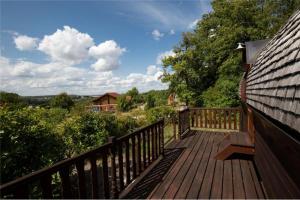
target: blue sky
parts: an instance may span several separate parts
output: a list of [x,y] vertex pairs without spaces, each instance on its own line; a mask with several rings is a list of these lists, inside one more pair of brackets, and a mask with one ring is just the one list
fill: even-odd
[[180,41],[182,32],[191,31],[196,22],[205,13],[211,11],[210,0],[186,1],[78,1],[40,1],[1,1],[1,54],[0,67],[1,83],[0,90],[16,92],[22,95],[41,95],[54,94],[64,91],[73,94],[99,94],[109,91],[123,92],[135,86],[141,91],[146,91],[152,89],[163,89],[168,86],[158,80],[162,73],[159,59],[165,56],[174,56],[171,50]]

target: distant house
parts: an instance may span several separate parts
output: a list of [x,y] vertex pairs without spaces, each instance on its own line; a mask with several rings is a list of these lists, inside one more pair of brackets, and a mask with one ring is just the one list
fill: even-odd
[[89,107],[91,107],[93,111],[107,111],[112,112],[116,111],[117,105],[117,98],[119,95],[120,94],[113,92],[109,92],[111,93],[106,93],[98,97],[92,101],[93,103],[93,105]]
[[168,97],[168,105],[173,105],[176,103],[177,97],[176,99],[176,94],[175,93],[171,93]]

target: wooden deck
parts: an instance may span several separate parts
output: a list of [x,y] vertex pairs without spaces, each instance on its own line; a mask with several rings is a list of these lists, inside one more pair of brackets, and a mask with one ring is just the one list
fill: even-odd
[[125,198],[140,198],[167,199],[178,198],[176,199],[191,198],[193,199],[200,198],[266,198],[265,194],[251,158],[247,158],[236,155],[224,161],[216,160],[214,156],[222,146],[220,142],[224,137],[224,133],[205,132],[195,131],[191,131],[185,138],[176,143],[168,145],[165,156],[129,193]]

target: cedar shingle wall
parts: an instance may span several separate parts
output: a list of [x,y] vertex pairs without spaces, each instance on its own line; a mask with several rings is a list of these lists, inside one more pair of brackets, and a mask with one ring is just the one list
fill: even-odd
[[247,103],[271,117],[292,128],[300,132],[300,10],[289,19],[287,23],[274,37],[265,47],[257,58],[256,62],[250,70],[247,76],[246,86]]

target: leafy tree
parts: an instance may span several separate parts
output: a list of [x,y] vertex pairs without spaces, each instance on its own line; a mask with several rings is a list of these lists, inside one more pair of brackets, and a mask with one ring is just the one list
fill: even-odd
[[71,108],[74,104],[73,100],[72,99],[69,95],[66,94],[68,93],[62,93],[54,97],[50,100],[50,105],[53,107],[58,107],[63,108],[68,110],[72,109]]
[[[291,15],[293,11],[300,8],[300,4],[299,0],[257,1],[239,1],[213,0],[212,5],[213,10],[210,14],[203,15],[202,20],[199,21],[195,29],[191,32],[184,33],[181,41],[173,50],[177,55],[163,59],[164,74],[162,81],[169,83],[169,90],[176,93],[180,99],[188,104],[199,106],[222,106],[218,103],[221,101],[223,106],[235,105],[238,100],[238,96],[231,93],[237,91],[238,83],[242,73],[241,64],[241,56],[235,50],[238,42],[242,42],[267,38],[273,36],[278,29],[287,19]],[[225,83],[226,87],[221,84]],[[232,103],[231,98],[234,98]]]
[[136,104],[141,102],[141,97],[140,97],[138,89],[135,87],[134,87],[130,90],[128,90],[126,94],[131,97],[131,100],[133,104]]

